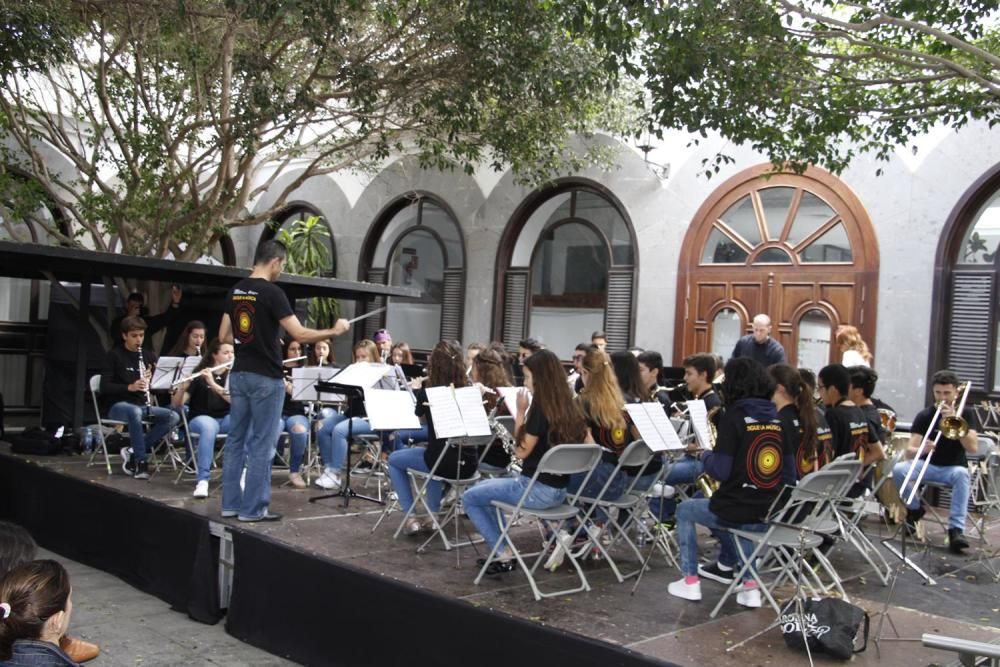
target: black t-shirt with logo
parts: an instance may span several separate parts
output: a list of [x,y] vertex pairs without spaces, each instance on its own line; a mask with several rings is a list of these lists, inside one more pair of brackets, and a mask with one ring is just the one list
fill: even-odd
[[[549,443],[549,422],[541,410],[537,408],[537,403],[533,403],[528,411],[524,425],[524,433],[538,438],[536,444],[531,453],[522,463],[522,475],[529,477],[534,475],[542,457],[549,448],[559,443]],[[538,478],[539,482],[554,488],[567,488],[569,481],[569,475],[540,474]]]
[[[817,459],[815,462],[820,469],[835,458],[833,447],[833,438],[831,430],[826,420],[826,416],[824,411],[817,407],[816,409],[817,425]],[[814,471],[813,462],[806,457],[804,452],[800,452],[798,459],[800,478],[806,474]]]
[[283,291],[269,281],[259,278],[246,278],[235,285],[228,295],[226,309],[230,317],[234,339],[235,359],[233,370],[237,372],[250,372],[273,378],[282,378],[282,352],[279,337],[280,321],[293,313],[287,297]]
[[790,404],[778,410],[778,417],[781,424],[784,444],[783,455],[788,460],[796,461],[796,466],[782,466],[786,470],[795,472],[794,476],[789,472],[787,478],[783,480],[785,484],[793,484],[804,475],[803,468],[808,467],[807,473],[812,470],[811,466],[813,462],[808,459],[803,450],[802,435],[802,430],[797,408]]
[[826,421],[830,428],[832,439],[832,447],[833,459],[849,453],[859,453],[867,450],[870,442],[870,432],[868,421],[858,405],[840,403],[827,409],[825,415]]
[[731,456],[733,460],[732,469],[728,480],[722,482],[710,500],[710,510],[722,520],[737,525],[763,522],[772,503],[783,487],[782,476],[784,441],[781,423],[777,418],[770,421],[760,422],[751,417],[745,408],[738,402],[726,409],[719,422],[717,439],[714,453]]
[[[947,438],[942,434],[932,454],[930,464],[938,466],[967,466],[966,452],[959,440]],[[914,419],[911,428],[912,433],[922,435],[926,433],[931,425],[931,421],[936,411],[936,407],[932,406],[921,410]],[[962,416],[968,424],[970,429],[979,430],[978,418],[974,410],[965,407]],[[939,418],[928,436],[928,440],[932,443],[938,434]]]

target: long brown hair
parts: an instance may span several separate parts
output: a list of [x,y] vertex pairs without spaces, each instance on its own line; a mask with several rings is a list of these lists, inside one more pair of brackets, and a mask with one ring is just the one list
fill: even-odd
[[20,639],[36,640],[40,638],[46,622],[51,617],[66,608],[71,589],[68,573],[61,564],[53,560],[35,560],[18,565],[8,572],[0,586],[0,600],[10,605],[9,617],[0,620],[0,660],[10,660],[14,642]]
[[581,367],[589,376],[578,397],[582,411],[590,420],[610,430],[626,427],[623,412],[624,399],[608,355],[595,346],[585,354]]
[[170,350],[167,356],[178,356],[186,353],[187,348],[191,332],[196,329],[200,329],[206,332],[206,326],[202,321],[196,320],[191,320],[184,328],[174,345]]
[[400,341],[395,343],[391,346],[389,358],[392,359],[394,352],[398,349],[402,351],[402,363],[412,365],[414,361],[411,349],[408,343],[404,341]]
[[851,325],[841,325],[837,330],[835,340],[841,351],[853,350],[861,354],[866,362],[871,363],[873,358],[868,346],[861,336],[857,328]]
[[[548,433],[549,445],[581,443],[586,439],[587,429],[582,411],[574,399],[566,379],[564,370],[556,354],[546,348],[535,352],[525,359],[524,366],[532,372],[534,393],[529,411],[540,410],[547,420],[549,427]],[[523,424],[516,435],[518,442],[524,438]]]
[[817,439],[818,421],[814,404],[809,386],[804,382],[799,371],[786,364],[777,364],[769,367],[767,371],[774,382],[783,386],[788,394],[793,400],[798,415],[801,432],[800,446],[804,456],[808,460],[813,460],[817,455]]
[[[202,359],[196,367],[194,372],[196,373],[207,368],[211,368],[215,365],[214,361],[214,357],[225,343],[218,338],[214,338],[206,347]],[[219,375],[228,373],[228,369],[226,369],[219,373]]]
[[441,340],[432,350],[429,361],[429,369],[428,386],[448,386],[463,387],[469,385],[464,359],[464,351],[456,341],[449,341]]

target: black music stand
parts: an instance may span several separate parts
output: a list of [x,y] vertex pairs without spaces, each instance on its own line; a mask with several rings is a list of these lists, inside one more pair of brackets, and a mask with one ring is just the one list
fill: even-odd
[[364,400],[364,388],[352,385],[347,385],[326,381],[316,381],[316,390],[318,394],[327,393],[344,395],[346,399],[346,408],[348,424],[347,442],[348,444],[345,476],[340,490],[334,493],[315,496],[309,498],[310,503],[329,498],[344,497],[344,508],[348,507],[351,498],[357,498],[379,504],[384,504],[384,502],[376,498],[356,493],[351,487],[351,452],[350,448],[353,438],[353,416],[355,401],[360,402]]

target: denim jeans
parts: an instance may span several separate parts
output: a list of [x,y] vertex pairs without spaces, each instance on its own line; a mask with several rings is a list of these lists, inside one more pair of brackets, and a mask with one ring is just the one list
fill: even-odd
[[[964,531],[970,490],[970,475],[967,466],[946,466],[928,465],[925,473],[922,482],[933,482],[951,487],[952,492],[950,508],[949,527]],[[904,461],[896,464],[893,469],[893,477],[900,496],[904,503],[920,470],[919,466],[915,469],[905,490],[903,488],[903,482],[908,470],[915,461]],[[918,491],[908,509],[918,509],[920,502],[920,496]]]
[[383,446],[384,450],[390,452],[399,451],[408,447],[413,443],[427,442],[428,436],[428,431],[426,426],[419,429],[402,429],[395,431]]
[[282,418],[281,430],[287,432],[290,445],[290,455],[288,461],[290,473],[295,473],[300,470],[308,443],[309,418],[304,415],[297,414]]
[[[575,494],[581,487],[585,478],[588,482],[583,487],[581,496],[594,498],[608,485],[603,497],[606,500],[613,500],[619,498],[624,493],[628,480],[626,475],[620,473],[612,477],[617,465],[606,461],[601,461],[587,479],[588,472],[577,473],[570,476],[570,480],[567,490],[570,494]],[[607,513],[602,507],[596,507],[591,517],[594,522],[604,523],[607,519]]]
[[[516,504],[524,493],[532,479],[523,475],[509,478],[497,478],[481,481],[467,490],[463,497],[463,504],[467,515],[473,522],[487,545],[491,548],[499,543],[502,529],[494,507],[490,504],[494,500]],[[543,509],[560,505],[565,499],[567,494],[566,489],[551,487],[541,483],[535,483],[523,506],[527,509]]]
[[[136,405],[125,401],[113,404],[108,413],[108,418],[112,420],[127,422],[129,439],[133,452],[134,460],[143,461],[147,458],[147,452],[178,424],[180,418],[173,409],[153,406],[148,407]],[[149,431],[144,434],[143,429],[143,418],[150,420],[151,424]]]
[[[230,413],[231,429],[224,448],[222,509],[224,513],[237,512],[240,519],[256,519],[267,514],[271,492],[271,468],[280,427],[285,388],[283,379],[270,377],[248,372],[235,372],[230,375],[231,409]],[[245,465],[247,470],[244,490],[240,489],[240,479]]]
[[11,667],[48,667],[77,665],[56,644],[40,640],[18,639],[12,643],[12,657],[2,664]]
[[206,415],[201,415],[188,422],[193,442],[196,446],[197,476],[198,481],[207,481],[210,477],[210,471],[213,459],[216,438],[219,433],[228,434],[230,427],[230,415],[220,418],[216,418]]
[[340,470],[346,467],[348,448],[347,438],[349,425],[353,436],[375,433],[367,420],[362,418],[352,418],[349,422],[345,416],[338,413],[323,420],[322,425],[317,435],[317,442],[324,465],[327,469]]
[[[676,514],[677,526],[676,531],[681,557],[681,573],[686,576],[697,576],[698,552],[696,524],[705,525],[720,542],[719,564],[735,569],[742,564],[733,534],[722,528],[736,528],[747,531],[764,532],[768,527],[761,523],[738,525],[729,524],[719,519],[709,508],[710,499],[690,499],[679,504]],[[745,538],[739,538],[743,550],[748,556],[755,548],[753,542]],[[743,581],[752,580],[749,570],[744,576]]]
[[[407,470],[413,469],[429,473],[429,469],[424,459],[424,449],[417,447],[398,449],[390,455],[388,461],[388,471],[401,508],[405,511],[410,508],[414,501],[414,495]],[[430,480],[427,485],[427,503],[432,512],[438,512],[440,507],[443,485],[440,481]],[[417,482],[422,483],[423,479]]]
[[[703,463],[699,460],[685,455],[670,465],[663,484],[674,486],[681,484],[694,484],[697,478],[704,470]],[[651,498],[649,502],[650,511],[653,515],[662,519],[668,519],[676,513],[678,499],[674,498]]]

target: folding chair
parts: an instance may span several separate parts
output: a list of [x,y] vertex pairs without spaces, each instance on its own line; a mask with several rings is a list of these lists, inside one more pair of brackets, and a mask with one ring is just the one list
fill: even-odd
[[[493,505],[502,528],[500,538],[490,551],[474,582],[477,586],[504,542],[509,546],[521,570],[527,578],[536,600],[590,590],[590,586],[576,556],[570,551],[567,555],[575,569],[579,586],[551,592],[541,592],[536,580],[535,572],[547,556],[548,549],[554,546],[559,532],[568,520],[580,517],[580,508],[575,506],[576,496],[572,497],[562,504],[547,509],[528,509],[524,504],[541,474],[569,475],[587,472],[587,477],[581,485],[582,489],[601,457],[601,447],[595,444],[563,444],[548,450],[542,457],[535,473],[516,504],[493,501]],[[509,534],[510,528],[525,517],[544,521],[555,522],[555,526],[540,552],[533,554],[522,554]],[[525,556],[535,558],[529,569]]]
[[99,395],[101,375],[97,374],[89,378],[89,385],[96,421],[97,419],[98,444],[92,451],[88,463],[88,467],[94,465],[94,459],[102,453],[107,469],[108,475],[112,475],[112,469],[109,452],[107,446],[105,431],[112,432],[121,432],[127,428],[128,424],[124,421],[103,418],[99,405]]
[[[575,504],[586,507],[586,511],[577,529],[572,536],[573,540],[582,531],[588,531],[591,527],[598,528],[595,532],[598,551],[611,568],[620,583],[639,574],[641,567],[623,575],[610,552],[615,546],[622,542],[628,546],[641,565],[643,556],[627,532],[635,517],[635,510],[644,498],[643,494],[633,492],[637,483],[653,456],[653,452],[648,448],[643,440],[636,440],[626,447],[619,458],[616,467],[606,483],[595,497],[578,496]],[[616,476],[626,474],[622,469],[639,467],[639,474],[634,476],[622,494],[617,498],[606,497]],[[603,529],[610,537],[609,545],[605,547],[602,540],[601,529],[594,523],[593,518],[598,509],[603,509],[608,515],[608,520]],[[628,512],[628,517],[624,524],[620,524],[617,518],[612,519],[610,510],[616,509],[619,517]]]
[[[741,585],[744,575],[749,572],[776,613],[780,616],[781,610],[771,592],[787,578],[795,576],[795,581],[804,583],[815,593],[826,590],[815,571],[801,563],[807,551],[828,574],[843,599],[848,600],[848,596],[840,584],[840,579],[832,565],[819,548],[823,543],[823,536],[836,529],[838,522],[834,514],[833,504],[855,480],[855,474],[845,469],[824,470],[804,476],[795,487],[787,487],[790,495],[780,494],[772,506],[764,533],[735,529],[728,530],[736,540],[736,545],[742,564],[723,595],[710,614],[714,618],[730,595]],[[756,563],[758,559],[768,556],[777,564],[775,579],[766,583]],[[756,545],[751,553],[745,553],[740,537]]]

